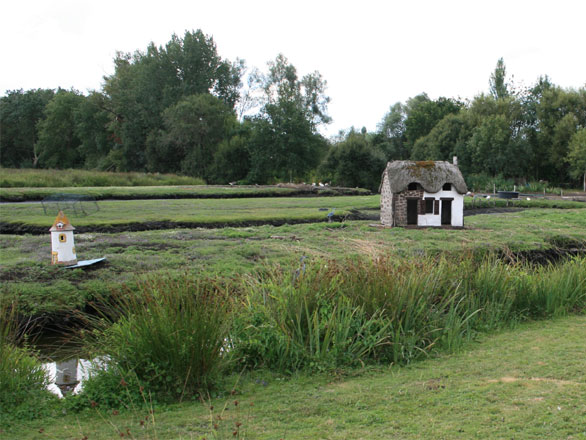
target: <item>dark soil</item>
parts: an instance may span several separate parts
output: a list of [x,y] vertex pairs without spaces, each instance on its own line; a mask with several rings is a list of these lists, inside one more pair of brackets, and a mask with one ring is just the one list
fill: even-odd
[[529,208],[498,208],[482,208],[464,209],[464,216],[470,216],[482,214],[503,214],[523,211]]
[[[208,229],[219,229],[229,227],[250,227],[267,225],[278,226],[297,224],[318,223],[324,223],[323,219],[300,219],[296,220],[288,219],[277,219],[275,220],[242,221],[228,222],[177,222],[167,221],[145,222],[139,222],[111,225],[98,225],[76,226],[76,233],[108,233],[131,232],[148,231],[152,230],[205,228]],[[0,222],[0,234],[9,234],[22,235],[26,234],[39,235],[47,234],[47,228],[45,227],[15,223]],[[356,210],[352,210],[350,214],[343,216],[333,216],[332,221],[339,222],[349,220],[379,220],[379,213],[366,213]]]

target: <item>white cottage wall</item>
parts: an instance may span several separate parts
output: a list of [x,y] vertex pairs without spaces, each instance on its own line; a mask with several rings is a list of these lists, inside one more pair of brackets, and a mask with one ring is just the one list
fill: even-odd
[[452,204],[452,215],[451,224],[452,226],[461,227],[463,226],[463,195],[452,189],[448,191],[444,190],[436,193],[432,193],[424,192],[423,198],[433,198],[436,200],[440,200],[439,207],[440,205],[440,212],[438,215],[434,214],[422,214],[418,215],[418,226],[441,226],[441,198],[449,198],[453,199]]

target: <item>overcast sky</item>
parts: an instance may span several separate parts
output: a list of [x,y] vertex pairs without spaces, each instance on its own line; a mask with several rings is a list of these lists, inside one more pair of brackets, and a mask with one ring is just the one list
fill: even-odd
[[266,70],[266,62],[283,53],[296,68],[300,76],[317,69],[328,82],[329,113],[334,120],[323,133],[330,135],[352,126],[374,130],[392,104],[425,91],[433,100],[439,96],[469,98],[488,90],[488,79],[499,58],[503,57],[509,74],[519,86],[529,86],[546,73],[556,85],[579,88],[586,85],[586,0],[529,1],[381,0],[331,0],[264,1],[258,0],[152,1],[19,0],[4,2],[0,8],[0,42],[1,46],[0,93],[17,89],[72,87],[83,92],[101,87],[104,75],[113,74],[113,59],[117,51],[132,52],[145,49],[150,41],[163,46],[174,32],[182,37],[186,30],[200,29],[214,38],[220,56],[229,60],[244,59],[248,66]]

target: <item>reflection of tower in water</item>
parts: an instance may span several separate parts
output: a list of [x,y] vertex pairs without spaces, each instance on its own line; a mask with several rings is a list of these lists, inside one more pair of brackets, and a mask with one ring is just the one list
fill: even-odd
[[73,358],[66,361],[56,363],[56,376],[55,383],[60,390],[63,396],[64,396],[72,392],[79,382],[78,375],[78,362],[77,358]]

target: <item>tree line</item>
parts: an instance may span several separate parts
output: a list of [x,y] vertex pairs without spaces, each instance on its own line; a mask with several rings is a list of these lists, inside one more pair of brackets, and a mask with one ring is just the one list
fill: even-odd
[[383,168],[389,159],[448,160],[457,155],[462,172],[526,180],[547,180],[554,183],[579,184],[586,171],[586,88],[566,89],[557,86],[545,75],[530,87],[519,89],[508,80],[504,61],[500,58],[489,80],[489,92],[467,101],[442,97],[432,100],[425,93],[392,105],[375,131],[350,129],[329,140],[319,133],[320,126],[329,123],[327,84],[318,71],[300,77],[295,67],[282,54],[269,62],[266,71],[248,70],[243,60],[230,61],[221,57],[212,38],[198,30],[185,32],[183,37],[174,36],[163,46],[149,45],[146,50],[133,53],[118,53],[114,60],[114,74],[105,77],[102,89],[83,94],[75,90],[13,90],[0,99],[0,165],[4,167],[74,168],[175,173],[199,177],[210,183],[272,183],[278,181],[323,180],[338,185],[377,189]]

